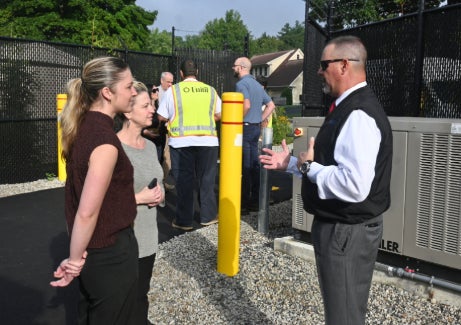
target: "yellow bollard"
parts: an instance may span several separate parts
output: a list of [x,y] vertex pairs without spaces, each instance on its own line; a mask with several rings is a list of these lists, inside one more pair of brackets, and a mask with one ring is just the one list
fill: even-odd
[[232,277],[237,274],[239,269],[240,224],[241,192],[242,152],[243,122],[243,103],[244,99],[243,94],[234,92],[227,92],[222,94],[222,107],[220,151],[219,208],[218,243],[217,271]]
[[66,165],[64,160],[62,159],[61,154],[62,151],[61,136],[60,114],[65,105],[67,101],[67,94],[59,94],[56,96],[57,110],[57,125],[58,157],[58,178],[61,182],[66,180]]

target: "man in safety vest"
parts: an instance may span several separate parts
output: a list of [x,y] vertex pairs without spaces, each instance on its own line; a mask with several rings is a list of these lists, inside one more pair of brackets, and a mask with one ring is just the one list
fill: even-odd
[[193,229],[194,206],[194,193],[195,185],[198,185],[198,195],[200,206],[200,222],[201,226],[207,226],[218,222],[216,196],[214,192],[215,179],[217,171],[217,163],[219,148],[219,143],[215,122],[221,118],[221,100],[214,88],[197,80],[198,71],[196,63],[192,60],[186,60],[181,64],[180,71],[182,81],[170,87],[166,92],[158,110],[159,119],[168,120],[168,124],[170,153],[172,166],[172,172],[176,183],[177,199],[175,217],[172,227],[186,231]]

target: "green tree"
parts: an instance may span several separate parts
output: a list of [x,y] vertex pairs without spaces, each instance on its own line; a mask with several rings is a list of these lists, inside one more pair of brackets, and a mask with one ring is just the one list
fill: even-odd
[[113,0],[109,1],[103,0],[2,0],[0,7],[0,35],[4,36],[64,42],[114,48],[126,47],[132,50],[144,50],[145,42],[150,33],[147,26],[152,25],[157,16],[157,11],[149,12],[135,5],[135,0]]
[[[412,13],[418,11],[419,1],[411,0],[353,0],[351,1],[311,0],[310,5],[310,18],[321,24],[327,23],[329,8],[331,8],[332,20],[331,22],[333,30],[347,28],[397,17],[400,15]],[[438,7],[444,0],[425,0],[425,9]]]
[[206,24],[204,29],[199,35],[197,44],[199,48],[218,50],[231,50],[237,52],[243,52],[243,44],[244,38],[249,32],[246,26],[243,22],[239,13],[233,10],[230,10],[225,13],[225,17],[211,21]]
[[304,24],[296,21],[292,28],[287,22],[278,34],[279,40],[283,43],[283,47],[279,50],[285,50],[297,48],[303,48],[304,40]]
[[170,55],[172,52],[172,33],[164,30],[160,32],[158,28],[154,28],[156,29],[151,30],[149,35],[146,41],[146,45],[145,47],[146,51],[158,54]]
[[250,51],[251,55],[255,55],[268,53],[275,52],[282,50],[282,49],[284,45],[282,41],[277,37],[273,36],[269,36],[265,33],[263,33],[260,38],[255,39],[250,41]]
[[[185,40],[181,43],[183,47],[191,48],[195,48],[201,41],[202,36],[201,34],[199,35],[187,35],[185,36]],[[178,45],[179,47],[179,44]]]

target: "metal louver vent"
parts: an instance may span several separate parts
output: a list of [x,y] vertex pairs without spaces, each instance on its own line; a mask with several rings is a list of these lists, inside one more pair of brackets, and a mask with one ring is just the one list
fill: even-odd
[[421,247],[452,254],[461,255],[461,240],[459,236],[461,227],[461,134],[442,134],[422,133],[421,137],[420,150],[420,163],[418,177],[419,188],[418,188],[417,217],[416,244]]
[[302,198],[300,193],[299,193],[294,196],[295,211],[295,220],[296,225],[303,225],[305,221],[304,220],[304,212],[303,207]]

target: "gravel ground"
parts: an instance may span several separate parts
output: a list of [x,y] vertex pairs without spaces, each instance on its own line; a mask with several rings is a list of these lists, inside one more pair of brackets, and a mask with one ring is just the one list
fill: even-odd
[[[273,249],[273,239],[293,235],[291,224],[291,200],[270,206],[269,234],[263,235],[257,232],[257,214],[241,216],[239,267],[238,273],[232,277],[217,272],[218,226],[214,225],[181,235],[161,244],[155,264],[151,283],[149,317],[153,324],[280,324],[323,324],[323,308],[317,280],[315,266],[313,262],[279,252]],[[461,324],[461,307],[437,302],[391,284],[374,281],[371,288],[367,318],[367,324],[385,325],[416,324]],[[59,187],[64,185],[57,180],[40,180],[25,184],[8,184],[0,185],[0,197]]]
[[[239,271],[235,276],[230,277],[217,272],[218,226],[214,225],[182,235],[160,245],[160,251],[155,263],[150,294],[150,319],[153,324],[324,324],[322,301],[318,285],[316,270],[314,262],[292,256],[273,250],[273,239],[293,235],[291,224],[291,201],[286,201],[270,207],[269,234],[265,236],[257,232],[257,214],[241,216]],[[430,301],[425,297],[390,284],[374,280],[371,290],[366,324],[386,325],[415,324],[461,324],[461,307]]]
[[62,187],[64,186],[64,182],[59,181],[57,178],[49,179],[43,179],[31,182],[26,183],[10,184],[0,184],[0,198],[14,195],[28,193],[36,191],[44,190],[53,188]]

